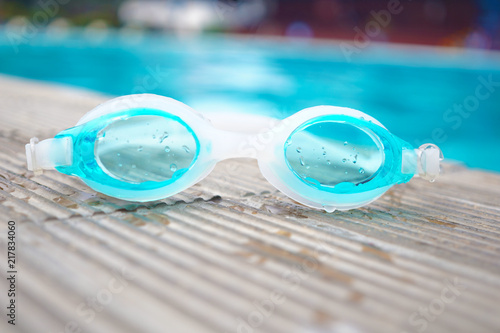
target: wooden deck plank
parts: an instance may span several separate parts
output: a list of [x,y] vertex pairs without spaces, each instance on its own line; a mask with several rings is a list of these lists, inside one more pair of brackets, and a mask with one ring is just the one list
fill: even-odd
[[[500,332],[500,175],[447,163],[444,175],[434,184],[417,179],[408,184],[396,186],[375,203],[361,209],[330,214],[311,210],[288,199],[266,182],[253,161],[235,160],[219,164],[210,176],[192,188],[165,200],[142,204],[120,201],[94,192],[78,180],[55,172],[48,172],[36,177],[26,170],[24,144],[33,136],[47,138],[72,125],[86,112],[109,97],[94,93],[0,76],[0,215],[4,220],[0,225],[0,256],[6,257],[6,221],[15,220],[18,226],[19,276],[19,323],[14,330],[2,320],[1,332],[63,332],[66,324],[73,322],[90,332],[239,332],[340,332]],[[121,271],[124,285],[100,311],[91,311],[85,304],[90,299],[108,294]],[[268,304],[273,292],[281,292],[286,299],[285,303],[273,305],[272,314],[259,314],[257,303]],[[427,319],[419,309],[433,307]],[[2,281],[7,272],[2,261]],[[254,328],[247,323],[261,319]],[[6,282],[0,281],[0,288],[6,289]]]

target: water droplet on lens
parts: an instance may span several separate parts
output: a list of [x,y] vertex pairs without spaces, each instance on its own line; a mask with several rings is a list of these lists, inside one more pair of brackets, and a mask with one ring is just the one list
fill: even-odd
[[156,139],[156,135],[153,134],[152,137],[154,139]]
[[190,151],[190,149],[185,145],[182,146],[182,147],[186,153],[189,153]]
[[140,152],[144,149],[143,148],[142,146],[139,146],[137,150]]
[[356,160],[355,161],[354,159],[353,164],[356,164]]
[[360,168],[359,171],[360,174],[364,174],[365,172],[366,171],[362,168]]
[[168,132],[164,132],[161,138],[160,139],[160,143],[163,143],[164,140],[169,137],[169,133]]
[[332,163],[330,162],[332,161],[328,160],[326,161],[327,165],[330,165]]
[[305,166],[307,170],[308,169],[311,167],[308,165]]
[[344,146],[345,146],[349,143],[347,141],[344,141]]
[[169,151],[170,153],[170,147],[169,146],[165,146],[164,151],[168,153]]
[[171,164],[170,166],[170,170],[173,172],[174,172],[178,169],[177,168],[176,164]]
[[302,156],[300,156],[299,159],[300,164],[303,166],[305,165],[305,163]]
[[323,155],[326,155],[327,154],[325,150],[323,153]]
[[343,158],[342,161],[344,163],[348,160],[345,158]]
[[297,147],[296,149],[297,153],[301,153],[301,147]]

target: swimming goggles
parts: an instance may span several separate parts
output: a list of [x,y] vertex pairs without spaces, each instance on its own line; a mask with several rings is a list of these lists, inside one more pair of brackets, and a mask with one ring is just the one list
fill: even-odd
[[276,188],[299,203],[331,212],[336,209],[346,210],[366,205],[379,197],[395,184],[408,182],[415,174],[432,182],[440,174],[440,162],[443,157],[439,148],[431,143],[417,149],[392,134],[377,120],[357,110],[332,106],[318,106],[305,109],[283,120],[275,120],[252,115],[227,114],[220,116],[213,122],[181,102],[165,97],[149,94],[122,96],[105,102],[83,116],[76,126],[62,131],[53,138],[39,142],[34,137],[26,147],[28,169],[38,174],[44,169],[55,169],[62,173],[79,177],[94,190],[119,199],[145,202],[169,197],[192,186],[207,176],[218,162],[230,158],[256,158],[263,176]]

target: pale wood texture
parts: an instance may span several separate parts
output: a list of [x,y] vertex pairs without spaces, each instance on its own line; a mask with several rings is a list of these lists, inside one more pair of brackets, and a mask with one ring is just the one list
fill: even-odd
[[[26,169],[24,146],[33,135],[43,140],[72,125],[86,112],[109,97],[87,92],[0,76],[0,161],[1,299],[6,298],[6,226],[8,220],[16,220],[18,229],[19,283],[17,332],[63,332],[74,323],[85,332],[269,332],[276,333],[357,332],[500,332],[500,175],[447,164],[445,175],[434,184],[417,179],[406,185],[396,186],[378,201],[362,209],[330,214],[309,209],[286,198],[265,181],[253,161],[237,160],[220,164],[208,178],[192,188],[171,198],[146,204],[124,202],[95,193],[78,180],[54,171],[36,177]],[[283,293],[286,300],[273,305],[272,313],[257,312],[256,302],[264,303],[270,311],[269,300],[277,293]],[[15,332],[3,315],[0,321],[0,332]],[[84,305],[90,297],[100,299],[95,311]],[[417,311],[431,307],[428,319]],[[239,318],[256,327],[245,326]],[[448,286],[458,282],[456,290]]]

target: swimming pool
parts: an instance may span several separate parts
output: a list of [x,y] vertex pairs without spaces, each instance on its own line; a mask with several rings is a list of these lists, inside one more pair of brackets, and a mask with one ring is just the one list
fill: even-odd
[[442,148],[446,158],[463,161],[469,166],[500,171],[500,55],[477,51],[466,51],[375,45],[365,49],[348,61],[337,44],[333,42],[313,42],[302,40],[261,39],[249,37],[207,36],[191,38],[180,38],[155,34],[133,35],[112,31],[98,38],[80,30],[71,30],[65,34],[47,34],[40,32],[26,44],[19,45],[16,53],[4,31],[0,30],[0,73],[83,87],[115,95],[145,92],[160,94],[177,99],[201,111],[221,110],[270,114],[281,118],[307,107],[324,104],[338,105],[358,109],[377,118],[392,132],[415,146],[425,142],[434,142]]

